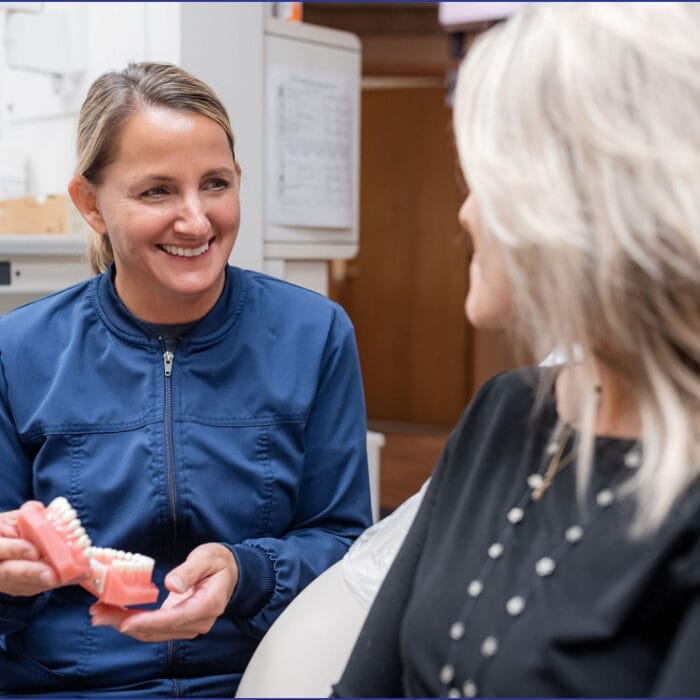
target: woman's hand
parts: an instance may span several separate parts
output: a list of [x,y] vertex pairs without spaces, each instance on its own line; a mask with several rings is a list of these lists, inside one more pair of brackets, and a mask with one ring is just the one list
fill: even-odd
[[18,510],[0,513],[0,593],[16,596],[33,596],[56,587],[58,582],[55,572],[48,564],[40,560],[40,555],[34,545],[20,537],[16,526]]
[[165,580],[165,585],[170,593],[160,609],[152,611],[121,608],[97,602],[90,609],[93,625],[110,625],[122,633],[144,642],[156,642],[180,639],[192,639],[209,631],[218,617],[224,612],[238,581],[238,570],[235,558],[229,549],[217,543],[207,543],[194,549],[184,563],[170,571]]

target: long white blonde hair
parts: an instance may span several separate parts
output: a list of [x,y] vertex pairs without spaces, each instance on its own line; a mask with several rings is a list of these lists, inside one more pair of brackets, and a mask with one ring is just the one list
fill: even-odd
[[515,331],[538,358],[561,346],[569,360],[580,347],[585,378],[580,390],[581,442],[579,487],[589,479],[595,415],[594,364],[601,361],[633,388],[642,423],[643,462],[632,485],[639,509],[633,528],[639,534],[652,532],[664,521],[676,499],[700,473],[698,426],[700,419],[700,5],[680,3],[557,3],[531,5],[477,40],[461,68],[455,95],[454,129],[462,168],[477,202],[485,235],[493,236],[501,248],[513,291]]

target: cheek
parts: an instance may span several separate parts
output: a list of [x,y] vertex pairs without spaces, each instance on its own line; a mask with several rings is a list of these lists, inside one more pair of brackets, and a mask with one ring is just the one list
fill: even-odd
[[150,207],[127,204],[117,204],[104,212],[104,219],[111,237],[118,237],[135,241],[147,238],[155,232],[158,232],[171,223],[173,216],[167,207]]
[[465,312],[468,319],[473,326],[484,329],[500,329],[508,324],[511,312],[511,296],[509,283],[501,266],[491,259],[481,259],[477,256],[472,261],[470,268],[470,277],[469,290],[465,305]]
[[211,214],[212,219],[216,222],[217,227],[223,231],[227,232],[232,230],[234,234],[237,232],[240,221],[240,207],[238,198],[233,202],[229,201],[218,203]]

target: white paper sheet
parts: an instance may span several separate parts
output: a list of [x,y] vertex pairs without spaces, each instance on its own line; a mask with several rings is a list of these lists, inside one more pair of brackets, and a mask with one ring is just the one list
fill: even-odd
[[284,226],[335,228],[350,228],[353,223],[352,165],[354,97],[351,91],[351,81],[341,73],[321,72],[285,65],[272,66],[268,76],[267,97],[268,108],[266,149],[267,195],[267,218],[269,223]]

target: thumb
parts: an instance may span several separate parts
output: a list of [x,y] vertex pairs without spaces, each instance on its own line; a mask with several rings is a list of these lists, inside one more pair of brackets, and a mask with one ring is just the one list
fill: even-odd
[[170,571],[165,578],[165,585],[172,592],[182,594],[195,585],[201,580],[214,573],[217,569],[215,553],[210,550],[211,545],[200,545],[192,551],[184,562]]

